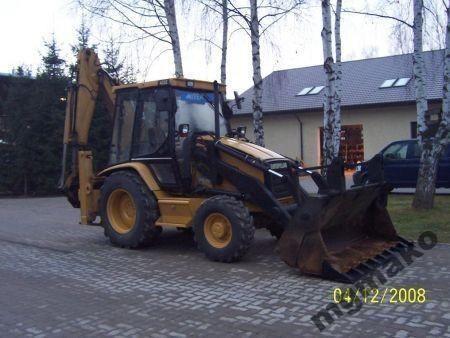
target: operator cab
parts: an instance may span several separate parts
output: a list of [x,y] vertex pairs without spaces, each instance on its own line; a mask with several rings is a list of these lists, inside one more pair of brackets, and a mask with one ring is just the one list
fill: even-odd
[[[191,144],[194,135],[209,134],[215,134],[215,111],[214,107],[215,97],[212,83],[201,82],[196,89],[194,81],[172,80],[165,80],[167,84],[161,85],[161,80],[156,85],[122,86],[116,89],[116,102],[112,140],[110,150],[109,166],[125,162],[136,161],[144,163],[151,169],[159,184],[163,189],[174,192],[182,192],[191,189]],[[222,110],[230,111],[224,99],[224,87],[220,87],[218,112],[219,116],[220,136],[224,136],[230,131],[229,122],[224,116]],[[192,83],[194,87],[181,86],[181,84]]]

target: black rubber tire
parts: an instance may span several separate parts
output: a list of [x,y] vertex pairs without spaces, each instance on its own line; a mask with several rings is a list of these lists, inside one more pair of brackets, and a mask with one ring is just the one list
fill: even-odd
[[[158,204],[153,194],[137,174],[129,171],[122,171],[114,173],[107,177],[101,189],[100,207],[102,224],[106,235],[114,245],[127,248],[138,248],[152,244],[160,235],[162,228],[155,225],[155,221],[159,218],[159,213]],[[136,207],[136,220],[132,229],[128,232],[123,234],[116,232],[110,223],[107,216],[107,202],[110,195],[115,189],[125,189],[132,197]]]
[[[253,219],[243,202],[238,200],[233,197],[225,195],[219,195],[207,199],[199,208],[194,219],[194,239],[200,251],[204,253],[210,260],[230,263],[241,259],[250,247],[254,237],[255,228],[253,224]],[[231,224],[232,232],[230,243],[226,246],[222,248],[217,248],[211,245],[205,237],[204,228],[204,223],[206,219],[211,213],[220,213],[227,217]]]

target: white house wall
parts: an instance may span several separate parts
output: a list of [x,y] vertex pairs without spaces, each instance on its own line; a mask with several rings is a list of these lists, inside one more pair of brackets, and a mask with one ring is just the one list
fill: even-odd
[[[264,116],[264,126],[266,147],[293,158],[300,159],[300,126],[296,115],[303,125],[303,148],[305,165],[319,165],[320,144],[319,131],[322,124],[322,112],[309,112],[295,114],[269,114]],[[363,124],[364,151],[365,159],[369,159],[390,142],[397,140],[410,138],[410,122],[416,121],[416,112],[414,104],[406,106],[389,106],[385,108],[354,109],[342,111],[342,125]],[[251,117],[236,117],[232,118],[232,128],[242,125],[247,126],[247,137],[253,139],[253,129]]]

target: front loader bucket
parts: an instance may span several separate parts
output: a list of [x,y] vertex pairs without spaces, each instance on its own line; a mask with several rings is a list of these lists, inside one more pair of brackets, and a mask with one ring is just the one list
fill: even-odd
[[412,246],[412,243],[398,236],[386,208],[386,204],[389,187],[384,183],[373,183],[354,187],[347,190],[313,196],[309,196],[294,213],[279,242],[279,249],[281,257],[288,265],[299,268],[302,273],[320,276],[324,278],[342,282],[352,283],[387,262],[394,251],[403,247]]

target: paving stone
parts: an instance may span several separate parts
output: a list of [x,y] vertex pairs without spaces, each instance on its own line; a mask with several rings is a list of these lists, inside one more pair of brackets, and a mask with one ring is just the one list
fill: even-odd
[[[294,335],[305,337],[317,336],[319,332],[311,317],[330,303],[334,287],[346,287],[339,284],[302,275],[284,264],[274,253],[276,242],[265,230],[257,230],[254,245],[241,262],[224,264],[209,261],[195,247],[192,237],[177,231],[165,230],[159,243],[147,249],[127,250],[111,246],[103,235],[103,229],[78,225],[78,210],[71,208],[63,198],[40,198],[36,199],[0,199],[0,331],[2,336],[44,335],[49,336],[152,336],[156,337],[211,336],[254,336],[285,337]],[[450,246],[439,244],[381,287],[399,287],[414,285],[425,288],[429,297],[425,304],[364,304],[361,310],[352,315],[348,313],[349,308],[340,308],[342,315],[333,317],[334,321],[320,333],[325,336],[339,337],[368,336],[406,337],[411,335],[444,336],[449,334],[449,302],[450,270],[446,268],[450,259]]]

